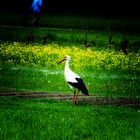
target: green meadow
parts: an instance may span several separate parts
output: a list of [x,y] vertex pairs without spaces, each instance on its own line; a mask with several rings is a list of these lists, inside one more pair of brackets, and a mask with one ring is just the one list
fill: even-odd
[[[125,21],[125,31],[122,32],[122,29],[124,20],[116,20],[122,24],[118,24],[112,20],[108,20],[101,18],[94,18],[94,28],[93,25],[93,20],[89,19],[89,24],[87,27],[87,19],[84,18],[80,20],[80,25],[78,24],[79,18],[66,17],[62,20],[59,16],[54,18],[54,21],[60,21],[58,22],[53,22],[53,16],[47,16],[47,18],[43,17],[41,20],[42,24],[48,22],[48,27],[54,27],[53,23],[57,23],[55,27],[59,27],[59,29],[41,27],[41,28],[14,26],[16,27],[0,27],[0,38],[0,92],[5,94],[9,91],[22,92],[20,91],[37,92],[43,92],[47,94],[55,93],[70,94],[74,94],[65,81],[63,73],[65,63],[58,65],[58,63],[67,54],[71,56],[70,67],[71,69],[82,77],[89,91],[89,95],[94,95],[98,97],[122,97],[139,99],[140,95],[140,63],[139,34],[135,32],[126,32],[126,29],[134,29],[132,25]],[[51,99],[47,98],[25,98],[0,96],[0,139],[5,140],[56,140],[80,140],[139,140],[140,134],[140,110],[139,106],[108,104],[89,104],[84,102],[74,105],[71,102]],[[138,20],[137,22],[133,22],[137,28]],[[15,24],[16,19],[14,21],[11,16],[11,20]],[[14,16],[19,22],[19,17]],[[101,27],[102,30],[97,30]],[[106,25],[112,25],[111,27]],[[65,29],[71,27],[71,29]]]
[[[37,43],[33,44],[29,44],[18,42],[6,42],[1,42],[1,50],[0,87],[1,91],[26,91],[30,92],[34,91],[39,92],[43,92],[47,94],[56,93],[73,94],[73,91],[69,89],[63,75],[64,63],[60,65],[56,64],[67,54],[71,55],[72,59],[70,65],[71,69],[79,74],[84,80],[89,91],[90,95],[112,97],[131,97],[139,99],[139,60],[140,58],[139,53],[129,52],[127,55],[122,52],[111,49],[86,48],[83,46],[70,46],[67,44],[62,46],[57,43],[52,43],[45,45],[41,45]],[[140,123],[139,125],[140,112],[139,107],[128,106],[108,105],[87,104],[83,102],[75,105],[68,101],[62,101],[45,98],[37,98],[33,99],[13,97],[8,97],[0,96],[0,110],[1,114],[0,119],[0,138],[5,140],[38,139],[43,140],[47,139],[51,140],[56,139],[71,139],[76,140],[80,139],[95,140],[110,139],[115,140],[126,139],[135,140],[139,139]]]
[[90,93],[99,95],[120,96],[132,96],[134,97],[139,96],[139,70],[140,58],[139,53],[130,52],[127,55],[122,52],[111,49],[105,49],[99,50],[92,48],[86,48],[83,46],[79,47],[78,45],[71,46],[65,45],[61,46],[57,43],[53,43],[45,45],[35,44],[30,44],[28,45],[24,43],[16,42],[11,43],[7,42],[2,42],[0,50],[1,66],[1,75],[0,79],[1,83],[1,88],[5,89],[8,88],[19,90],[43,91],[54,92],[71,92],[66,84],[63,74],[64,64],[58,65],[57,63],[67,54],[72,57],[70,65],[71,69],[79,74],[85,81]]
[[140,136],[139,132],[140,130],[140,112],[139,108],[131,108],[123,106],[109,105],[88,105],[84,104],[74,105],[68,102],[51,100],[51,99],[42,98],[34,99],[29,99],[13,97],[0,97],[0,139],[7,140],[25,140],[23,139],[30,140],[47,140],[45,139],[52,140],[56,139],[63,140],[67,139],[72,140],[76,140],[80,139],[85,140],[103,140],[101,139],[108,140],[108,139],[115,140],[138,140]]

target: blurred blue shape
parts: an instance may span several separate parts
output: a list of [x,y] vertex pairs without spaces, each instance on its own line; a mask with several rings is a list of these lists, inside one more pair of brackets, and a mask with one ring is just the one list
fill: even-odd
[[41,12],[42,0],[34,0],[31,7],[34,12]]

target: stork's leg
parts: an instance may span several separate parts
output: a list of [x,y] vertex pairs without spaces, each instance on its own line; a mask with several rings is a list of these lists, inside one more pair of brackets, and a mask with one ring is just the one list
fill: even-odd
[[78,90],[76,94],[75,101],[75,103],[78,103],[78,96],[80,91]]
[[78,103],[78,100],[79,90],[74,89],[76,90],[74,90],[73,102],[74,104]]
[[75,105],[76,101],[76,90],[74,90],[73,102]]

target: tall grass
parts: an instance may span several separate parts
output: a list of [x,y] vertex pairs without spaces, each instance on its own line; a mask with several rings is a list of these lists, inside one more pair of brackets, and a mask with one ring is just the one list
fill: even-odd
[[102,140],[100,139],[109,140],[107,139],[116,140],[122,140],[126,139],[137,140],[139,139],[140,135],[139,133],[140,129],[139,125],[140,119],[139,109],[117,106],[113,105],[101,106],[93,105],[95,106],[84,105],[80,105],[74,106],[67,102],[61,102],[53,100],[47,99],[25,99],[13,97],[0,97],[0,113],[1,111],[0,120],[0,139],[5,140],[12,140],[10,139],[22,140],[26,139],[27,140],[43,140],[47,139],[50,140],[59,139],[63,140],[68,139],[79,140],[77,139],[83,140],[87,139]]

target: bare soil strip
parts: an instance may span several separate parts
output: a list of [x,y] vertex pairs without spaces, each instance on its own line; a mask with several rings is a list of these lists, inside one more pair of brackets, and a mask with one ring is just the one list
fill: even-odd
[[[81,94],[78,97],[78,104],[82,104],[99,105],[103,105],[107,104],[109,105],[113,104],[127,106],[133,107],[137,107],[140,108],[140,98],[128,97],[109,96],[97,96],[93,94],[89,96],[85,96]],[[71,101],[73,96],[73,94],[59,93],[55,93],[39,92],[32,92],[28,91],[30,92],[18,91],[9,91],[5,90],[7,91],[0,91],[0,96],[12,96],[24,98],[46,98],[58,100],[63,101]]]

